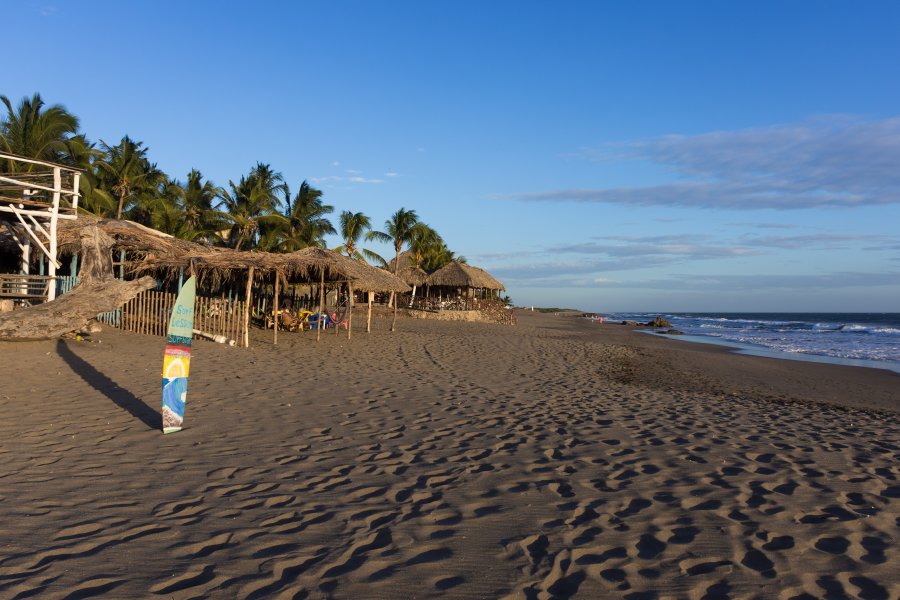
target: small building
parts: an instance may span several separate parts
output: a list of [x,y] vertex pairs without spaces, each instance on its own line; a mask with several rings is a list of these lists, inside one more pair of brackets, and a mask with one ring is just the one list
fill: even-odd
[[[80,172],[70,167],[9,154],[0,153],[0,237],[6,238],[0,246],[17,249],[19,254],[18,273],[0,273],[0,299],[15,300],[29,303],[55,299],[56,293],[55,278],[60,265],[57,254],[57,228],[60,220],[75,220],[77,216]],[[37,263],[37,273],[32,272],[33,263]]]

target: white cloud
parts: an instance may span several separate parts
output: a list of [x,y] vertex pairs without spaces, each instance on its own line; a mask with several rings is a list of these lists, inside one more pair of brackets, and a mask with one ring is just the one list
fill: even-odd
[[609,243],[588,242],[557,247],[552,251],[568,253],[603,255],[611,258],[616,257],[664,256],[679,260],[716,258],[753,255],[759,252],[750,248],[720,243],[705,234],[700,235],[682,234],[680,235],[645,236],[610,236],[594,238],[599,240],[613,242]]
[[840,272],[827,274],[765,275],[708,275],[674,274],[666,278],[633,282],[621,282],[617,287],[625,288],[717,292],[754,292],[762,289],[771,290],[828,290],[859,287],[881,287],[900,286],[900,272],[889,273],[861,272]]
[[387,172],[383,175],[386,177],[398,177],[399,175],[399,173],[390,171],[392,172]]
[[384,180],[380,179],[367,178],[360,176],[352,176],[348,177],[344,176],[328,175],[329,176],[315,177],[310,177],[309,181],[315,184],[346,183],[354,183],[377,184],[384,183]]
[[506,195],[513,199],[548,202],[559,201],[609,203],[649,206],[674,206],[739,209],[788,209],[895,204],[900,200],[900,117],[872,121],[840,116],[812,120],[801,124],[711,133],[693,136],[677,135],[613,145],[589,155],[591,159],[607,161],[634,159],[650,161],[675,171],[678,179],[673,182],[650,186],[564,189]]

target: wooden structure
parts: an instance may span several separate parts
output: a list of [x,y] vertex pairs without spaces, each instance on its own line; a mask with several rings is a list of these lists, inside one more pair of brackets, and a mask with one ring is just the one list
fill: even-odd
[[[429,290],[429,294],[433,299],[435,289],[438,293],[437,307],[442,308],[469,310],[470,299],[475,300],[480,289],[482,298],[493,296],[500,291],[505,290],[505,286],[483,269],[455,261],[453,261],[431,274],[426,281]],[[457,298],[460,291],[464,292],[463,298]]]
[[[290,284],[302,284],[319,286],[319,313],[324,307],[324,285],[345,285],[351,290],[408,292],[408,286],[389,273],[323,248],[311,247],[288,254],[283,254],[215,248],[179,239],[133,222],[82,215],[77,223],[66,223],[60,229],[60,247],[63,252],[75,252],[80,246],[81,231],[91,226],[95,226],[114,239],[114,250],[125,257],[119,261],[128,276],[151,275],[169,284],[191,274],[197,277],[199,296],[217,296],[221,299],[243,296],[244,302],[241,317],[241,330],[236,338],[241,346],[249,346],[249,327],[254,306],[253,297],[259,297],[259,288],[277,288],[273,304],[276,309],[279,304],[278,294]],[[141,332],[153,328],[151,323],[136,326]],[[370,298],[368,328],[371,322],[371,302]],[[278,330],[276,325],[274,334],[276,343]],[[230,337],[229,332],[215,332]],[[347,319],[352,322],[352,312]]]
[[111,255],[113,240],[97,227],[86,227],[79,233],[82,267],[79,276],[81,280],[73,289],[56,300],[0,314],[0,340],[18,341],[36,339],[50,339],[69,332],[83,330],[100,314],[118,309],[139,293],[156,285],[155,279],[148,277],[127,281],[114,279]]
[[396,267],[397,262],[397,258],[391,259],[385,268],[388,271],[397,275],[401,280],[412,288],[409,304],[410,308],[415,304],[417,288],[421,288],[426,282],[428,278],[428,273],[414,263],[412,252],[408,250],[403,252],[399,256],[399,268]]
[[13,299],[31,300],[40,301],[46,299],[49,295],[49,288],[52,284],[55,278],[49,276],[12,274],[0,274],[0,298]]
[[[41,299],[54,300],[56,289],[52,282],[60,265],[57,255],[57,230],[60,220],[76,220],[79,194],[80,171],[63,165],[0,153],[0,165],[6,165],[5,171],[0,173],[0,228],[5,228],[21,253],[21,274],[27,277],[17,286],[0,288],[0,297],[28,299],[39,299],[32,293],[42,290]],[[44,277],[29,277],[33,248],[37,248],[47,260],[49,285]],[[4,297],[4,290],[16,292]]]
[[[170,316],[177,297],[175,293],[153,290],[148,290],[141,293],[117,310],[101,314],[97,320],[122,330],[140,334],[166,337]],[[205,337],[223,341],[232,341],[241,339],[246,305],[243,301],[197,296],[195,300],[194,321],[194,329],[203,333]]]

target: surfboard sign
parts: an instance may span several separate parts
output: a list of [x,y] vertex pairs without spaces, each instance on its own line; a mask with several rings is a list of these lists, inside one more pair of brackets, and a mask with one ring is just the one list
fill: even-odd
[[164,355],[162,378],[162,426],[164,434],[180,431],[183,424],[192,346],[195,294],[195,279],[192,275],[184,284],[178,295],[171,314],[167,336],[167,344]]

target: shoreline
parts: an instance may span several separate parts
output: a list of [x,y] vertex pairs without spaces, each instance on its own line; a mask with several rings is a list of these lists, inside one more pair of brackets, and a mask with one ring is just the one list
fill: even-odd
[[[732,349],[732,351],[738,354],[771,358],[782,360],[790,360],[848,366],[891,371],[900,374],[900,362],[884,361],[878,361],[870,359],[857,359],[836,357],[797,352],[793,353],[776,350],[748,343],[735,342],[709,336],[690,334],[678,334],[678,340],[686,342],[717,345]],[[651,335],[668,336],[654,331],[637,331]]]
[[[653,314],[672,321],[671,326],[684,341],[722,345],[746,354],[776,358],[885,369],[900,373],[900,357],[886,358],[896,354],[896,336],[882,336],[900,331],[900,313],[768,312],[662,312],[658,313],[620,313],[616,319],[607,319],[609,323],[625,323],[622,316],[641,325]],[[844,331],[852,332],[850,336],[839,334],[835,339],[828,334]],[[656,333],[659,328],[640,328],[639,332]]]
[[166,436],[160,432],[160,371],[165,340],[106,329],[88,339],[0,344],[0,357],[8,366],[0,398],[17,418],[0,421],[0,596],[165,598],[534,598],[679,598],[713,596],[788,598],[798,596],[896,597],[900,591],[895,517],[900,509],[900,377],[891,372],[736,355],[725,348],[644,335],[624,327],[550,315],[519,315],[518,326],[400,319],[393,335],[387,318],[376,319],[371,335],[354,327],[353,336],[283,333],[274,347],[270,332],[253,330],[250,350],[195,340],[183,431]]
[[[594,342],[626,344],[652,352],[677,351],[677,367],[663,355],[654,356],[653,360],[665,365],[671,385],[679,384],[683,389],[701,392],[716,390],[724,394],[740,393],[779,401],[793,399],[805,402],[816,402],[860,409],[900,412],[900,374],[889,369],[803,360],[738,352],[726,344],[699,342],[683,338],[689,336],[656,335],[651,331],[638,330],[616,323],[596,324],[584,319],[573,319],[581,330]],[[666,377],[644,369],[640,380],[649,385],[666,388]]]

